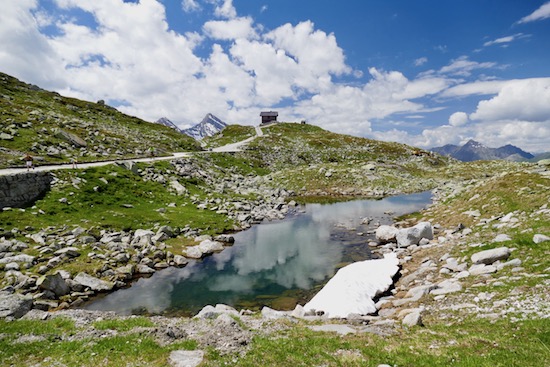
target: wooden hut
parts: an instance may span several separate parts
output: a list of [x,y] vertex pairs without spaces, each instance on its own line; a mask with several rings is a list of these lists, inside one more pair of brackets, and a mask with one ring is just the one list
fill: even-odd
[[260,113],[261,119],[261,124],[266,124],[274,122],[277,122],[278,112],[274,111],[265,111]]

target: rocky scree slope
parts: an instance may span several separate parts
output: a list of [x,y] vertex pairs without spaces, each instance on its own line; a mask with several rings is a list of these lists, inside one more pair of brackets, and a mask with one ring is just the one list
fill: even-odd
[[168,154],[172,152],[201,150],[195,140],[170,128],[126,115],[100,101],[96,103],[65,97],[22,82],[6,74],[0,73],[0,167],[13,167],[23,165],[21,158],[28,152],[33,155],[37,164],[66,162],[71,158],[76,158],[80,161],[91,161],[142,157],[150,155],[149,148],[153,148],[157,154]]

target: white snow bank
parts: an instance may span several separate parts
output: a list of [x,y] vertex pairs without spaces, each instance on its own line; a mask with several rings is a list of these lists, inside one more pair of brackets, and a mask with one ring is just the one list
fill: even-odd
[[315,295],[313,299],[304,306],[305,312],[315,312],[322,311],[330,318],[345,318],[350,314],[359,314],[363,315],[373,313],[377,310],[372,299],[377,295],[386,291],[393,283],[392,277],[399,271],[399,261],[395,253],[384,254],[384,259],[369,260],[353,263],[339,270],[331,280]]

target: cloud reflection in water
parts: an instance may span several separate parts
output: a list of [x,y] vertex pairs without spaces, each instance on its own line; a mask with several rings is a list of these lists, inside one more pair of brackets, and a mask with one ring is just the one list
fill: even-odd
[[245,231],[235,234],[235,245],[200,261],[191,261],[184,269],[170,268],[155,273],[152,277],[140,279],[129,288],[117,291],[88,305],[87,309],[102,310],[113,310],[123,314],[129,314],[138,310],[145,310],[150,313],[160,313],[168,309],[178,309],[196,312],[207,304],[225,303],[230,305],[244,299],[251,299],[260,294],[279,294],[288,289],[310,289],[333,275],[337,266],[342,260],[345,247],[337,240],[331,239],[331,234],[339,223],[359,228],[361,218],[366,216],[383,218],[386,211],[392,211],[398,215],[418,210],[429,203],[430,193],[425,193],[375,200],[361,200],[325,205],[313,204],[307,206],[307,212],[286,220],[257,225]]

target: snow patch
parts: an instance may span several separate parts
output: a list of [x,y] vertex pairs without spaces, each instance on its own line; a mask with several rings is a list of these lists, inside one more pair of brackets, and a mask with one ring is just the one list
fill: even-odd
[[364,315],[376,312],[376,308],[372,298],[388,290],[393,283],[393,276],[399,271],[399,261],[395,253],[384,254],[384,259],[371,260],[367,260],[350,264],[339,270],[331,280],[315,295],[313,299],[304,306],[305,312],[317,312],[322,311],[330,318],[345,318],[352,314],[357,314]]

